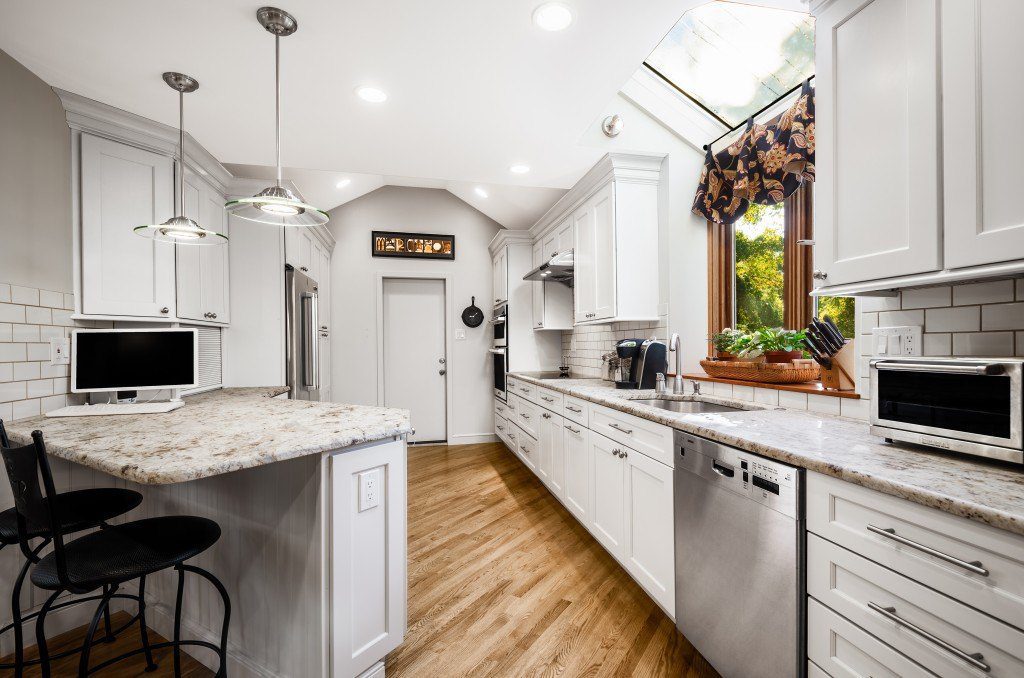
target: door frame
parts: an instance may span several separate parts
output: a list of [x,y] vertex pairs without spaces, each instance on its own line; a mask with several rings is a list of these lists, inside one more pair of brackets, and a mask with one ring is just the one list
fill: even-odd
[[376,349],[377,375],[376,405],[384,408],[384,316],[384,282],[389,279],[434,280],[442,280],[444,284],[444,299],[445,343],[444,352],[446,372],[445,391],[445,406],[446,444],[451,440],[453,426],[453,389],[449,387],[455,372],[451,354],[451,348],[453,344],[454,311],[453,304],[452,283],[453,277],[446,273],[407,272],[376,272],[375,294],[376,300]]

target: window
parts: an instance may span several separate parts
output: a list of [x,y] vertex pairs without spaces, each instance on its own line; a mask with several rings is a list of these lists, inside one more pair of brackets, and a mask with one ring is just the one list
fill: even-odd
[[727,127],[736,126],[792,88],[814,74],[814,18],[804,13],[745,5],[732,2],[712,2],[685,13],[645,61],[648,67],[706,110]]

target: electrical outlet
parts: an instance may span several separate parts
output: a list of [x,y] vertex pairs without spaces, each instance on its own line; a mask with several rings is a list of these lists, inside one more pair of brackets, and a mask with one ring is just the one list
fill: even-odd
[[893,327],[880,327],[872,329],[872,344],[873,354],[877,356],[920,356],[922,352],[922,328],[918,326],[897,326]]
[[372,469],[374,470],[364,471],[358,475],[359,496],[358,507],[358,511],[362,512],[376,507],[380,504],[381,482],[381,473],[380,469]]
[[466,331],[463,329],[455,329],[455,340],[460,341],[466,340]]
[[50,338],[50,366],[61,365],[68,365],[70,362],[70,340],[67,338]]

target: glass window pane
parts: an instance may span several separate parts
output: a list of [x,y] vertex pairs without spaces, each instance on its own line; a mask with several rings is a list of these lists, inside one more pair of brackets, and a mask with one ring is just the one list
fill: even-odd
[[735,223],[735,327],[753,330],[762,327],[782,327],[783,318],[784,203],[769,206],[752,204],[742,218]]
[[816,315],[820,318],[827,315],[836,323],[845,338],[855,338],[855,299],[851,297],[817,297],[816,302]]
[[730,2],[711,2],[686,13],[648,57],[647,64],[731,126],[735,126],[797,84],[814,74],[814,18],[805,13],[746,5]]

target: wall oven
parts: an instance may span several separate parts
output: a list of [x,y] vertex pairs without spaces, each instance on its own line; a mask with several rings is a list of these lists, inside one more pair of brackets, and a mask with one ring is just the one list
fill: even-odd
[[1022,432],[1022,370],[1024,359],[1002,358],[878,358],[870,361],[870,415],[871,433],[886,438],[1024,464],[1024,436]]
[[507,304],[502,304],[496,306],[490,323],[492,327],[493,338],[493,348],[501,348],[507,346]]
[[494,392],[495,396],[502,400],[506,400],[506,385],[507,363],[506,348],[493,348],[488,350],[492,359],[492,363],[494,379]]

